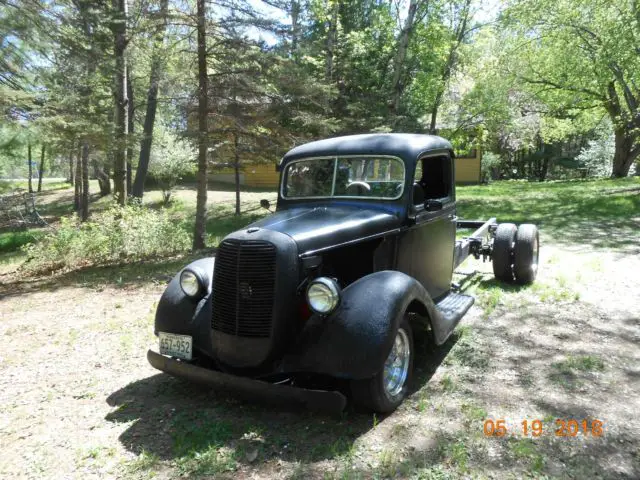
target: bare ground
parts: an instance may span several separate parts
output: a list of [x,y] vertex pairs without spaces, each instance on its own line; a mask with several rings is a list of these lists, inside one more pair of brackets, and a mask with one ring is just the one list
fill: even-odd
[[[540,278],[533,287],[519,289],[494,283],[488,263],[464,264],[457,278],[479,299],[454,336],[443,348],[420,350],[413,394],[397,412],[385,418],[349,411],[339,418],[249,404],[160,374],[146,363],[145,349],[156,342],[152,334],[153,309],[176,262],[158,266],[155,274],[128,266],[120,277],[114,269],[81,272],[17,283],[16,274],[3,276],[0,288],[0,478],[171,478],[201,476],[207,478],[518,478],[527,477],[590,478],[640,478],[640,309],[637,244],[626,250],[596,250],[588,246],[571,247],[543,241]],[[604,435],[555,436],[556,420],[601,420],[604,425]],[[483,435],[484,421],[505,419],[509,434],[500,439]],[[542,420],[544,433],[538,438],[522,437],[522,421]]]

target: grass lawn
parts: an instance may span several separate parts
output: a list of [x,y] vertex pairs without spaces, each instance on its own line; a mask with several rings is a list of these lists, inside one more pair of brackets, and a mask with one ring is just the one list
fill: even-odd
[[496,182],[486,186],[457,187],[458,215],[468,219],[486,219],[494,215],[499,222],[534,223],[547,235],[555,241],[569,244],[582,243],[600,247],[622,248],[634,245],[640,219],[640,176],[622,179],[536,183],[514,181]]

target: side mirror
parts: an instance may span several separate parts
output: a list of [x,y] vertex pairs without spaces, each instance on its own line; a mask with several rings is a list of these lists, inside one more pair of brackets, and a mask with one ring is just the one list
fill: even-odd
[[429,199],[424,202],[424,205],[425,211],[435,211],[442,210],[443,206],[443,202],[439,200]]
[[260,207],[264,208],[270,211],[270,202],[266,199],[261,199],[260,202]]

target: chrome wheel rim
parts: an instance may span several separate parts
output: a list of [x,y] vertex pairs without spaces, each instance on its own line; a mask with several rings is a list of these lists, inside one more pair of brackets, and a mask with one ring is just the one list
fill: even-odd
[[394,397],[401,393],[408,375],[410,358],[410,345],[408,336],[404,329],[399,328],[390,353],[384,365],[383,376],[383,383],[385,391],[389,397]]
[[539,256],[539,241],[537,235],[534,240],[533,251],[533,262],[531,267],[534,274],[537,273],[538,268]]

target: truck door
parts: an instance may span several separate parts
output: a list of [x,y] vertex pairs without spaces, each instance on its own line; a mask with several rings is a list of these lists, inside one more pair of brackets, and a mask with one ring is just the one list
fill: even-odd
[[417,163],[412,192],[412,208],[409,215],[409,227],[400,238],[398,253],[398,270],[410,275],[420,282],[434,299],[442,296],[450,290],[453,268],[454,246],[456,238],[456,215],[455,192],[453,180],[453,160],[450,154],[441,154],[422,157]]

